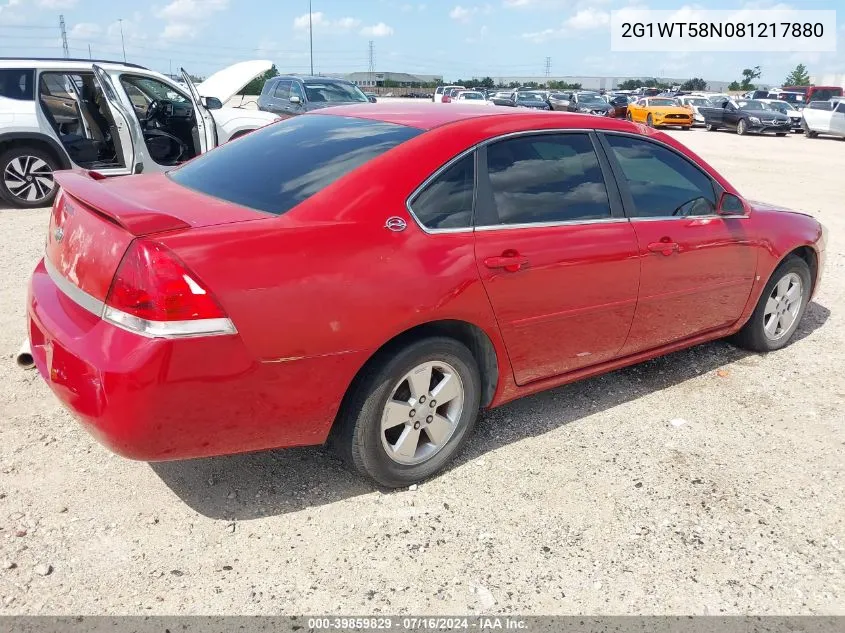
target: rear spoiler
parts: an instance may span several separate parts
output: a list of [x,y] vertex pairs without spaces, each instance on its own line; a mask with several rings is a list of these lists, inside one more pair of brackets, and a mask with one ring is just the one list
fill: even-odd
[[102,174],[81,170],[57,171],[54,176],[66,195],[70,196],[105,218],[118,225],[136,237],[165,232],[190,228],[189,224],[180,219],[140,205],[116,194],[108,187],[98,182],[105,178]]

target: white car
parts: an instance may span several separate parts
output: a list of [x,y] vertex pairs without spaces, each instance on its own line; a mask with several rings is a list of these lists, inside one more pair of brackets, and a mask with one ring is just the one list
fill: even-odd
[[712,107],[711,101],[705,97],[693,95],[684,95],[677,97],[677,99],[681,105],[690,106],[693,110],[693,125],[704,125],[705,121],[703,115],[700,114],[699,109],[701,107]]
[[768,108],[789,116],[792,130],[798,132],[802,131],[802,117],[801,110],[794,107],[791,103],[777,99],[767,99],[757,99],[762,103],[766,104]]
[[277,120],[277,115],[261,111],[226,107],[222,105],[253,79],[271,68],[273,62],[261,60],[238,63],[214,74],[196,87],[183,69],[182,76],[187,89],[163,75],[134,64],[85,60],[51,59],[1,59],[0,64],[0,198],[15,207],[36,207],[50,205],[56,192],[53,170],[81,168],[112,176],[167,170],[232,139]]
[[801,111],[802,117],[802,126],[807,137],[814,138],[821,134],[845,138],[845,100],[832,99],[828,101],[812,101]]
[[451,100],[452,103],[481,106],[490,106],[494,105],[491,101],[487,101],[481,92],[470,90],[461,90]]
[[448,85],[444,86],[438,86],[436,89],[432,99],[434,103],[443,103],[443,98],[447,93],[453,89],[458,89],[463,90],[467,89],[463,86],[455,85]]

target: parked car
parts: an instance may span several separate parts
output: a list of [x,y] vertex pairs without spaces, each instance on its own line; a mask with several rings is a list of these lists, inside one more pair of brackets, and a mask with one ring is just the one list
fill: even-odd
[[843,97],[843,87],[839,86],[818,86],[813,85],[809,86],[783,86],[781,90],[796,93],[800,93],[803,97],[803,103],[808,103],[812,101],[827,101],[833,99],[839,99]]
[[612,116],[613,108],[598,93],[592,92],[583,91],[572,93],[566,111],[575,112],[604,116]]
[[364,94],[371,103],[377,103],[377,96],[375,93],[369,92],[364,92]]
[[272,114],[222,106],[250,81],[270,68],[271,61],[242,62],[216,73],[197,87],[183,70],[187,91],[165,76],[134,64],[74,59],[5,59],[0,59],[0,175],[0,198],[13,206],[27,208],[49,205],[57,192],[52,172],[60,169],[79,168],[95,170],[104,177],[167,170],[216,146],[276,120]]
[[759,101],[753,100],[739,100],[735,101],[726,101],[722,107],[699,108],[700,113],[705,117],[705,126],[708,131],[714,131],[722,128],[736,131],[740,136],[751,132],[758,133],[773,132],[778,136],[786,136],[789,132],[791,124],[789,116],[769,108]]
[[278,76],[267,80],[258,99],[258,106],[261,110],[285,116],[294,116],[322,108],[355,103],[365,103],[371,101],[358,86],[349,81],[324,77]]
[[610,110],[608,115],[617,118],[627,118],[627,111],[630,100],[626,95],[609,95],[609,102]]
[[793,106],[788,102],[775,99],[759,99],[767,108],[775,110],[789,117],[792,131],[797,132],[803,131],[802,122],[802,115],[801,111]]
[[674,99],[662,97],[648,97],[640,99],[634,103],[629,104],[627,114],[628,121],[644,123],[650,127],[679,126],[686,130],[692,126],[693,120],[693,111],[686,107],[682,106]]
[[503,106],[514,107],[516,106],[515,93],[511,91],[500,91],[492,93],[487,100],[497,106]]
[[452,103],[482,106],[493,106],[494,104],[486,100],[484,96],[481,92],[469,90],[463,90],[457,92],[454,98],[450,99]]
[[432,99],[434,103],[442,103],[444,95],[448,93],[451,89],[466,89],[465,86],[451,85],[445,86],[438,86],[436,89]]
[[515,105],[518,107],[528,108],[540,110],[551,110],[551,108],[547,102],[540,95],[533,92],[517,92],[515,98]]
[[119,454],[139,460],[170,460],[330,442],[356,470],[387,487],[407,486],[441,471],[469,440],[480,408],[495,407],[517,398],[726,336],[744,348],[767,353],[789,344],[821,279],[825,258],[825,230],[814,217],[746,200],[724,177],[670,136],[609,118],[523,110],[452,108],[400,103],[389,109],[349,106],[288,118],[188,163],[170,173],[100,181],[81,171],[58,174],[62,190],[50,216],[45,253],[30,278],[27,324],[35,366],[56,395],[100,441]]
[[788,91],[778,90],[769,93],[767,96],[768,99],[775,99],[787,102],[794,106],[796,108],[801,109],[806,106],[807,102],[805,93],[801,91]]
[[559,111],[568,111],[572,93],[558,92],[552,92],[549,96],[548,102],[552,110]]
[[807,138],[814,138],[821,134],[841,137],[845,140],[845,100],[834,100],[825,101],[812,101],[802,112],[802,128]]

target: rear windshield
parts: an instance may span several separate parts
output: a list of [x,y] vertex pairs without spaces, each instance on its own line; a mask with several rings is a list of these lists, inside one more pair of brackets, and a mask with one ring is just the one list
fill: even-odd
[[202,193],[247,207],[277,215],[281,215],[360,166],[421,133],[419,129],[385,122],[329,115],[301,115],[266,127],[199,157],[168,173],[169,177],[179,184]]

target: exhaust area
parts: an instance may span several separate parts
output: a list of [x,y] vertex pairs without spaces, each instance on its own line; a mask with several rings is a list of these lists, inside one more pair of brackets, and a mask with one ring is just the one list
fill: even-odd
[[31,351],[30,343],[28,339],[25,339],[15,357],[17,365],[23,369],[31,369],[35,366],[33,357]]

